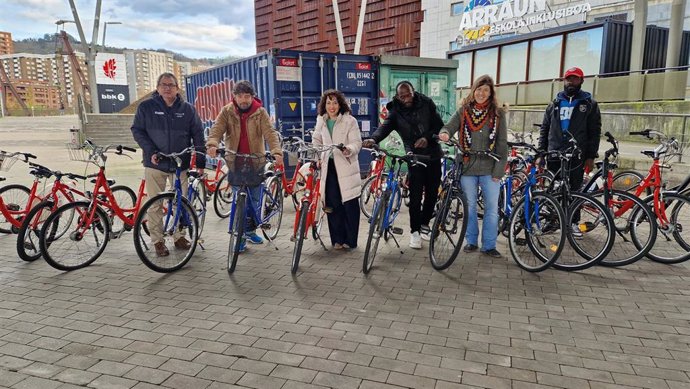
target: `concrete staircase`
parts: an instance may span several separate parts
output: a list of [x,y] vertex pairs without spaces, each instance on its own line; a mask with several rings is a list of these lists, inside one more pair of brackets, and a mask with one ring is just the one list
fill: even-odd
[[82,132],[83,136],[92,140],[98,145],[119,144],[139,148],[134,139],[130,129],[134,118],[134,114],[86,114],[86,120],[82,122]]

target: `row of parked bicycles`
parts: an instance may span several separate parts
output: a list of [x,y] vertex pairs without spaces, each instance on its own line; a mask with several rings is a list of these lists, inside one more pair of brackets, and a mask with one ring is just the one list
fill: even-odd
[[[108,242],[132,230],[136,252],[145,265],[158,272],[170,272],[182,268],[192,257],[197,246],[204,248],[203,230],[209,201],[218,217],[228,219],[229,244],[227,258],[227,271],[234,272],[245,243],[245,231],[257,229],[270,244],[278,237],[283,215],[283,199],[290,198],[296,211],[291,236],[294,246],[291,263],[292,274],[298,271],[304,241],[310,236],[327,250],[321,238],[325,212],[320,193],[320,156],[344,145],[314,145],[297,138],[287,138],[283,140],[283,150],[296,156],[296,165],[291,177],[276,168],[271,155],[249,155],[220,150],[220,162],[212,169],[197,173],[194,161],[206,156],[190,148],[178,153],[158,155],[176,162],[175,183],[169,191],[147,199],[143,178],[136,192],[106,177],[106,163],[109,154],[126,155],[136,151],[123,145],[99,146],[88,140],[82,145],[67,145],[71,159],[97,165],[98,173],[83,175],[52,170],[35,162],[36,157],[29,153],[0,151],[0,170],[6,171],[19,161],[27,164],[34,178],[31,187],[11,183],[0,187],[0,233],[17,234],[17,253],[22,260],[32,261],[42,257],[57,270],[70,271],[90,265],[102,254]],[[576,191],[564,183],[571,169],[571,161],[580,160],[580,149],[572,136],[567,150],[540,152],[523,138],[509,144],[511,151],[499,197],[499,232],[508,238],[510,254],[520,267],[528,271],[541,271],[551,266],[564,270],[582,270],[594,265],[619,266],[630,264],[644,257],[663,263],[677,263],[690,259],[690,238],[682,226],[690,222],[690,176],[677,187],[668,188],[661,173],[681,150],[678,141],[659,132],[647,130],[629,134],[657,140],[656,149],[643,151],[653,162],[646,177],[635,171],[617,171],[618,143],[610,133],[604,134],[610,146],[583,187]],[[376,147],[372,149],[371,169],[362,186],[360,205],[369,225],[362,266],[365,275],[373,269],[381,238],[400,247],[396,237],[404,231],[394,223],[407,196],[406,165],[426,164],[427,155],[397,154]],[[467,227],[467,202],[460,185],[465,157],[471,154],[484,154],[498,160],[498,156],[488,152],[466,152],[452,139],[443,160],[443,178],[430,236],[429,255],[432,266],[439,271],[448,268],[458,257]],[[167,256],[159,256],[153,248],[152,233],[174,247]],[[182,159],[192,156],[186,191],[183,184]],[[557,173],[546,170],[541,160],[559,161],[561,168]],[[175,243],[182,236],[190,241],[189,247],[179,247]],[[153,214],[163,221],[154,223],[148,221]],[[52,182],[46,191],[39,190],[51,178]],[[93,185],[88,191],[87,180]]]

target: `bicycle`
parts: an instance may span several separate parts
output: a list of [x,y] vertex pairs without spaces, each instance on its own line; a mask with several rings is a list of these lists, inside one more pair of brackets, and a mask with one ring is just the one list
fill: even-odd
[[[261,228],[263,236],[271,243],[276,237],[281,225],[283,210],[283,196],[280,190],[280,173],[276,173],[268,169],[267,160],[271,158],[270,151],[262,155],[254,154],[242,154],[225,149],[224,153],[229,153],[234,155],[228,165],[228,182],[233,187],[229,218],[229,230],[230,238],[227,261],[227,270],[231,275],[235,271],[239,255],[245,248],[246,243],[244,236],[248,221]],[[260,186],[258,199],[253,198],[250,188]],[[259,203],[259,210],[256,209],[255,202]]]
[[[36,190],[38,183],[35,179],[31,189],[21,184],[11,184],[0,187],[0,233],[9,234],[16,233],[21,224],[21,220],[31,208],[32,204],[36,197]],[[21,160],[27,164],[29,159],[36,159],[35,155],[29,153],[17,152],[11,153],[4,151],[0,151],[0,171],[9,171],[16,162]]]
[[571,190],[568,177],[571,159],[575,158],[579,159],[582,152],[573,136],[566,131],[568,138],[568,145],[565,150],[555,150],[546,152],[546,156],[552,161],[556,160],[560,162],[560,166],[554,178],[547,186],[547,192],[551,194],[559,201],[566,215],[567,235],[569,245],[576,253],[564,249],[557,261],[553,263],[553,267],[562,270],[572,271],[585,269],[600,263],[612,248],[615,239],[614,222],[609,210],[599,201],[588,194]]
[[[109,240],[118,238],[126,231],[131,230],[139,213],[145,193],[145,181],[141,180],[133,207],[123,207],[113,194],[112,187],[114,181],[107,179],[105,174],[106,154],[113,149],[115,154],[122,155],[124,151],[137,152],[132,148],[120,145],[97,146],[88,139],[83,146],[77,147],[68,144],[71,160],[92,163],[100,168],[97,173],[87,176],[87,178],[95,178],[94,186],[88,201],[78,201],[61,206],[46,219],[41,228],[39,239],[40,248],[47,263],[58,270],[69,271],[85,267],[91,264],[102,254]],[[111,220],[120,219],[124,226],[117,234],[113,234]],[[48,232],[54,229],[58,230],[67,229],[66,236],[58,240]]]
[[[376,196],[373,207],[372,215],[369,219],[370,226],[363,261],[363,273],[368,274],[372,268],[377,252],[379,242],[381,237],[387,242],[391,237],[399,250],[400,246],[394,235],[399,235],[403,233],[402,228],[395,227],[394,224],[401,207],[402,199],[400,184],[401,169],[404,162],[411,166],[418,165],[427,166],[420,160],[429,160],[430,156],[424,155],[411,154],[403,155],[397,155],[386,152],[386,157],[390,159],[390,163],[385,184],[380,187],[381,194]],[[375,145],[371,149],[383,151]]]
[[[161,159],[165,158],[174,161],[176,168],[172,191],[167,191],[156,195],[147,200],[140,208],[134,224],[134,243],[136,252],[143,263],[152,270],[163,273],[175,271],[186,265],[193,255],[200,238],[206,211],[205,199],[203,176],[194,171],[189,171],[189,182],[186,194],[182,187],[182,156],[192,153],[192,160],[197,155],[206,155],[195,150],[195,146],[191,146],[179,152],[166,154],[159,151],[156,155]],[[147,238],[153,230],[161,228],[162,242],[172,244],[174,248],[168,251],[168,255],[158,256],[157,250],[151,248],[159,243]],[[161,215],[162,225],[152,225],[155,213]],[[179,239],[189,238],[189,248],[179,243]]]
[[[545,270],[557,261],[565,246],[567,224],[565,214],[558,200],[553,196],[543,191],[534,191],[535,188],[539,188],[538,175],[538,167],[535,162],[529,165],[529,172],[525,181],[520,187],[522,196],[513,209],[508,225],[508,235],[509,247],[513,260],[524,270],[531,272],[539,272]],[[524,144],[524,146],[535,153],[535,158],[542,158],[545,153],[537,151],[531,144]]]
[[303,195],[298,206],[293,227],[293,234],[291,240],[295,242],[291,264],[291,273],[296,274],[299,266],[302,250],[304,240],[307,236],[308,229],[311,228],[313,240],[318,240],[325,251],[328,251],[321,238],[320,234],[324,221],[325,212],[321,203],[321,192],[320,190],[321,170],[320,162],[322,153],[330,153],[332,149],[336,148],[342,151],[346,147],[342,144],[336,145],[322,145],[318,146],[312,145],[305,153],[304,157],[309,169]]

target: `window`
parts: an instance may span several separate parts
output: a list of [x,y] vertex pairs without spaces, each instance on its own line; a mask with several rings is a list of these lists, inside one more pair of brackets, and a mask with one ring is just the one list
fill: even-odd
[[460,46],[456,40],[449,42],[449,50],[452,51],[458,50],[460,47]]
[[464,10],[464,3],[462,2],[451,3],[451,16],[457,16],[462,14]]
[[498,47],[486,49],[476,51],[475,55],[474,70],[474,77],[476,78],[484,74],[489,75],[492,79],[496,80],[497,69],[498,61]]
[[560,65],[562,41],[563,37],[560,35],[558,36],[550,37],[532,41],[531,44],[529,80],[540,80],[558,78],[560,77]]
[[528,41],[501,47],[501,58],[499,78],[501,84],[521,81],[525,81],[527,62]]
[[571,33],[566,35],[566,42],[564,70],[574,66],[580,67],[583,71],[585,75],[598,74],[600,69],[602,45],[603,39],[603,28],[595,28]]
[[472,59],[472,53],[470,52],[459,54],[454,56],[453,59],[458,60],[457,78],[456,85],[458,87],[467,87],[471,86],[472,80],[471,81]]

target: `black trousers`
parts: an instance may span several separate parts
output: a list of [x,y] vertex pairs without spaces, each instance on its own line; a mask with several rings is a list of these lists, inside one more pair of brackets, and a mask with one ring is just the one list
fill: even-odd
[[359,198],[354,198],[343,203],[334,161],[331,159],[328,164],[328,170],[325,189],[325,202],[326,206],[332,208],[332,212],[327,215],[328,226],[331,238],[331,244],[346,244],[352,248],[357,247],[360,217]]
[[[422,225],[428,225],[433,215],[434,208],[438,197],[438,192],[441,179],[441,160],[433,160],[426,163],[427,167],[419,165],[410,167],[409,172],[409,198],[410,196],[409,209],[411,233],[419,231]],[[422,205],[422,196],[424,199]]]
[[[580,191],[584,180],[584,162],[582,159],[572,158],[569,164],[569,171],[560,173],[567,179],[567,183],[572,192],[576,192]],[[557,159],[549,159],[547,162],[547,168],[556,175],[561,167],[561,161]],[[573,223],[577,223],[580,219],[580,212],[576,211],[572,216],[571,221]],[[560,178],[557,174],[556,179]],[[567,210],[563,210],[567,213]]]

